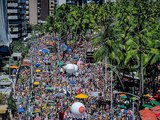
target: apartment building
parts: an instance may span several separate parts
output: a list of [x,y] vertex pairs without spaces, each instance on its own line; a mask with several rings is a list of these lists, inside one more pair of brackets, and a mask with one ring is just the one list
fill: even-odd
[[7,12],[8,16],[9,26],[9,32],[10,30],[12,40],[23,40],[23,38],[27,36],[27,32],[26,19],[26,4],[25,2],[27,1],[23,0],[9,0],[7,1],[8,3]]

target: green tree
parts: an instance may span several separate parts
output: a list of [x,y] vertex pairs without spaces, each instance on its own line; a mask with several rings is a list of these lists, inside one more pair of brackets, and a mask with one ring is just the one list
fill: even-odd
[[8,99],[8,110],[9,108],[12,112],[12,114],[16,114],[15,113],[17,109],[17,106],[15,101],[11,95]]

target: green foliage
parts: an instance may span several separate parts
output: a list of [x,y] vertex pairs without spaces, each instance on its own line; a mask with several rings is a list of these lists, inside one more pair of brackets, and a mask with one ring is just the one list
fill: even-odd
[[131,66],[135,68],[139,67],[140,63],[140,54],[142,57],[144,65],[153,64],[157,63],[160,57],[159,53],[160,45],[160,25],[159,18],[160,14],[159,13],[160,1],[146,0],[148,1],[136,0],[132,0],[128,1],[124,0],[117,0],[117,2],[107,2],[106,4],[100,5],[93,3],[85,5],[81,7],[75,6],[65,5],[55,8],[53,15],[52,15],[47,18],[47,22],[37,28],[36,29],[44,33],[46,32],[58,34],[60,38],[65,35],[72,34],[72,39],[76,40],[80,36],[82,35],[86,37],[89,32],[93,37],[93,32],[95,36],[92,42],[97,49],[94,55],[97,61],[102,60],[106,57],[108,57],[109,62],[112,63],[118,67],[126,67]]
[[8,99],[8,108],[14,112],[17,110],[17,106],[15,101],[11,95]]
[[6,100],[6,98],[5,94],[1,93],[0,94],[0,105],[5,104]]
[[[121,0],[114,3],[110,3],[110,2],[100,7],[99,12],[96,16],[100,15],[100,19],[98,19],[98,16],[96,21],[100,20],[99,25],[101,22],[104,26],[103,25],[104,30],[100,29],[104,31],[103,34],[100,33],[101,38],[95,39],[92,42],[102,46],[103,47],[105,46],[106,50],[103,56],[97,56],[95,55],[96,58],[102,57],[103,60],[106,55],[111,63],[112,62],[119,66],[129,66],[127,65],[135,66],[139,65],[139,55],[142,54],[144,64],[151,64],[156,63],[160,56],[159,55],[159,50],[160,46],[159,41],[160,24],[158,20],[159,19],[158,6],[160,6],[160,2],[158,1],[143,1],[139,0],[135,2],[135,0],[130,0],[132,1],[128,2],[125,0]],[[104,13],[103,15],[101,14]],[[115,48],[117,49],[112,49]]]

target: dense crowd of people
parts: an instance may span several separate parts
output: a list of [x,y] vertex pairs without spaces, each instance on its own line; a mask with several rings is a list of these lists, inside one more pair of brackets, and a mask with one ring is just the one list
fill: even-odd
[[[17,111],[17,114],[15,118],[23,120],[39,120],[37,119],[46,120],[75,120],[73,119],[82,120],[110,120],[112,116],[113,120],[123,119],[132,120],[132,110],[125,110],[126,108],[119,107],[119,103],[120,101],[125,103],[125,99],[114,99],[114,103],[115,103],[113,112],[110,109],[110,100],[106,100],[106,92],[104,92],[104,78],[103,63],[86,63],[85,55],[88,45],[84,42],[79,41],[72,45],[67,45],[62,42],[57,41],[53,40],[51,42],[52,37],[48,35],[38,38],[32,45],[29,52],[29,58],[31,62],[30,69],[21,70],[21,75],[23,82],[16,85],[16,91],[17,105],[19,109],[23,107],[23,111]],[[70,109],[71,105],[77,101],[82,102],[85,106],[85,114],[80,118],[76,118],[72,113]],[[65,66],[70,63],[78,65],[78,71],[72,74],[70,74],[65,71]],[[82,93],[83,93],[89,96],[87,99],[79,99],[75,98],[76,95]],[[66,46],[71,49],[65,49]],[[49,44],[51,46],[48,48]]]

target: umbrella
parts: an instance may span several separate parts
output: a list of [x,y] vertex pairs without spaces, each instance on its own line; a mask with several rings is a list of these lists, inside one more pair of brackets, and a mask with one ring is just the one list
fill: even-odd
[[145,109],[140,111],[139,110],[140,114],[142,120],[157,120],[156,116],[152,111],[148,109]]
[[149,109],[153,107],[154,106],[152,106],[148,104],[143,104],[142,106],[146,108],[150,108]]
[[126,96],[119,96],[123,99],[126,99],[128,97]]
[[136,97],[129,98],[133,101],[137,100],[136,99]]
[[73,80],[71,80],[70,83],[71,85],[75,85],[75,81]]
[[25,112],[24,111],[24,109],[22,108],[18,108],[18,112],[21,113]]
[[53,90],[53,88],[51,87],[46,87],[47,90]]
[[32,84],[37,85],[41,84],[37,81],[36,81]]
[[84,94],[81,93],[81,94],[76,95],[75,98],[81,99],[85,99],[88,98],[88,95]]
[[120,108],[124,109],[128,108],[123,104],[119,106],[121,107]]
[[39,67],[40,65],[40,63],[38,63],[37,62],[36,67]]
[[151,101],[149,102],[153,105],[160,105],[160,103],[157,101]]
[[36,71],[37,73],[41,72],[41,70],[37,69]]
[[55,42],[51,41],[50,40],[49,45],[54,46]]
[[69,46],[68,48],[68,52],[71,53],[72,51],[72,50]]
[[63,62],[62,61],[58,61],[58,66],[63,66]]
[[18,66],[12,65],[14,66],[10,66],[10,68],[14,69],[18,69]]
[[47,53],[49,53],[49,50],[47,49],[42,49],[42,52]]
[[63,50],[61,51],[66,51],[68,47],[66,44],[63,44],[59,47]]

